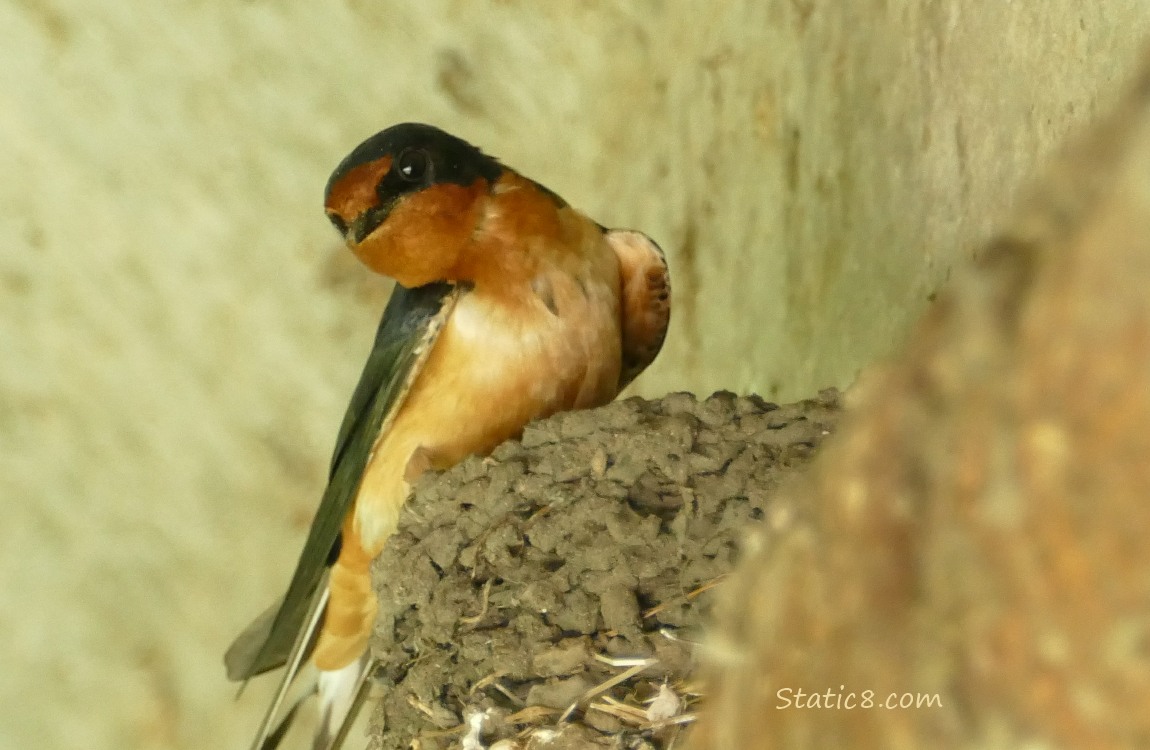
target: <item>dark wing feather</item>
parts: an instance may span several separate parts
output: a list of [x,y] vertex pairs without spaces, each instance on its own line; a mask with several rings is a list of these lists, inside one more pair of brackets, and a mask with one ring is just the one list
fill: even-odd
[[410,290],[397,285],[385,310],[371,352],[342,423],[335,446],[328,483],[285,596],[277,607],[264,613],[238,637],[224,656],[228,678],[239,682],[283,665],[296,641],[339,538],[341,526],[351,506],[376,441],[385,432],[421,368],[461,290],[453,284],[436,283]]

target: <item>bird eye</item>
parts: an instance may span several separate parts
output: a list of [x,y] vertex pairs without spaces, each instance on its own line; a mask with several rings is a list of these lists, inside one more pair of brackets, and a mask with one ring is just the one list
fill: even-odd
[[400,154],[396,162],[397,171],[402,180],[409,182],[419,182],[423,180],[429,168],[429,158],[426,152],[418,149],[407,149]]

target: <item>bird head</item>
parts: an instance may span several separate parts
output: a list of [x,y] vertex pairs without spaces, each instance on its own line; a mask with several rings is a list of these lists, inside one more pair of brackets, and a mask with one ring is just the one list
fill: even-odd
[[461,255],[481,219],[484,199],[504,170],[497,161],[461,139],[429,125],[408,122],[387,128],[361,143],[336,167],[325,188],[325,213],[359,259],[372,270],[393,278],[406,287],[415,287],[436,281],[453,280]]

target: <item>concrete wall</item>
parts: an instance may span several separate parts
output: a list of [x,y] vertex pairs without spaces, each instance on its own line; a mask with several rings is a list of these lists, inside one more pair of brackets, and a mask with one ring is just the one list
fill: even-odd
[[163,3],[0,0],[0,505],[6,513],[1,558],[0,747],[187,748],[243,746],[265,689],[257,685],[236,708],[218,662],[228,639],[282,587],[316,501],[334,432],[387,292],[338,247],[318,205],[326,174],[353,144],[386,124],[411,118],[441,124],[552,187],[605,224],[643,227],[669,251],[675,281],[675,323],[663,356],[638,386],[640,393],[727,388],[787,399],[851,381],[856,371],[899,341],[932,292],[1007,206],[1018,184],[1058,139],[1109,99],[1150,25],[1138,0],[1030,3],[860,0],[856,2],[588,0],[563,4],[498,1]]

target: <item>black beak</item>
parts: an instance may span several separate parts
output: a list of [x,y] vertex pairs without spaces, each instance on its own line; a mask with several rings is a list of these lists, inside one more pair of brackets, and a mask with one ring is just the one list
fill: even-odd
[[329,220],[341,235],[346,239],[348,234],[348,228],[347,224],[339,214],[333,211],[328,211],[327,216]]
[[341,220],[336,226],[341,232],[349,243],[359,244],[385,222],[391,211],[392,204],[374,207],[357,216],[349,225],[339,226],[345,224]]

